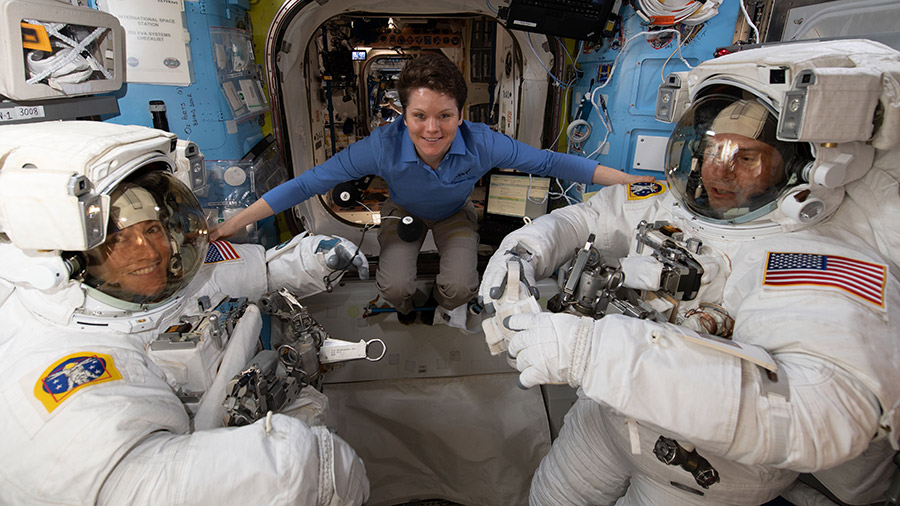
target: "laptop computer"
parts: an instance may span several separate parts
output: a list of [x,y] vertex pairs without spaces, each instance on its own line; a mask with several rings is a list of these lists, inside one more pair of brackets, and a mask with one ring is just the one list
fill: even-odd
[[533,219],[548,213],[549,198],[547,194],[550,188],[551,178],[519,173],[503,172],[494,171],[488,174],[485,202],[484,216],[479,226],[480,243],[497,246],[508,233],[523,226],[525,217]]
[[616,0],[511,0],[506,17],[506,27],[511,30],[521,30],[595,42],[600,39],[614,4]]

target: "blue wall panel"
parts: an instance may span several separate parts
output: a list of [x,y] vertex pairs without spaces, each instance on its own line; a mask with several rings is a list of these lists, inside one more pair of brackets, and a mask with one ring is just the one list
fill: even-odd
[[210,27],[220,27],[249,29],[249,20],[242,2],[231,0],[206,0],[198,1],[184,0],[186,22],[191,38],[190,44],[193,73],[193,83],[189,86],[176,86],[127,83],[117,95],[120,115],[104,120],[115,123],[153,126],[148,104],[150,100],[162,100],[166,104],[169,129],[183,139],[195,142],[207,159],[239,159],[263,138],[260,125],[254,117],[238,123],[234,121],[231,110],[221,90],[217,76],[210,31]]
[[[611,48],[606,39],[602,48],[588,48],[577,58],[584,75],[575,84],[571,110],[576,111],[581,97],[604,80],[615,59],[619,57],[610,82],[597,93],[607,97],[607,107],[612,127],[607,148],[591,157],[602,164],[639,174],[652,174],[664,179],[663,172],[634,168],[634,153],[642,141],[640,136],[668,137],[675,125],[657,121],[654,117],[657,87],[663,82],[659,72],[665,64],[665,74],[688,69],[676,55],[664,63],[676,46],[674,39],[663,47],[655,48],[643,35],[633,39],[623,50],[618,47]],[[717,15],[708,21],[681,49],[682,56],[693,66],[704,60],[711,59],[716,48],[731,45],[736,21],[740,13],[737,1],[725,0]],[[587,119],[591,124],[592,134],[583,145],[583,156],[594,152],[605,135],[605,129],[598,116],[598,111],[593,107]],[[623,11],[624,36],[619,40],[626,40],[648,28],[628,5]],[[600,186],[592,185],[587,191],[596,190]]]

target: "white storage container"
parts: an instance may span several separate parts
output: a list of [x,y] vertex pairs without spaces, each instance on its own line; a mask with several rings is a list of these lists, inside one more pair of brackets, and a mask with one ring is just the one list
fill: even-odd
[[15,101],[42,100],[51,98],[89,95],[119,90],[124,80],[125,50],[124,46],[125,34],[118,20],[110,14],[85,7],[77,7],[59,0],[0,0],[0,95]]

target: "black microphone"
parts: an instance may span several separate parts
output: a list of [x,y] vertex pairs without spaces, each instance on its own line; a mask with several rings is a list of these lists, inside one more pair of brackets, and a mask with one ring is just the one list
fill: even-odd
[[411,215],[401,218],[401,219],[397,229],[399,237],[406,242],[417,242],[425,232],[425,223],[420,219]]
[[375,175],[367,175],[359,179],[338,184],[332,190],[332,201],[343,207],[351,207],[357,204],[362,198],[364,193],[369,187],[374,179]]
[[332,201],[336,203],[341,207],[350,207],[355,205],[362,197],[362,193],[353,182],[345,182],[335,186],[332,191]]

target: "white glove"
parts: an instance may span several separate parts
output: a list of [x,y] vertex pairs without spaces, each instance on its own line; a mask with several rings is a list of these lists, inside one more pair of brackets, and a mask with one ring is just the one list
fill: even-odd
[[[500,247],[491,258],[485,269],[479,289],[479,295],[483,305],[494,304],[505,295],[512,301],[524,299],[532,295],[539,299],[536,287],[533,292],[529,289],[536,286],[535,277],[535,268],[530,259],[530,253],[518,246],[510,247],[502,243]],[[508,272],[508,264],[509,260],[517,260],[521,267],[520,274],[519,293],[506,293],[508,289],[506,283]]]
[[355,267],[361,279],[368,279],[368,261],[355,244],[346,239],[325,235],[310,235],[303,233],[280,245],[266,250],[266,259],[268,271],[268,290],[273,290],[288,286],[300,296],[305,297],[324,291],[329,291],[341,279],[347,268]]
[[365,256],[357,245],[350,241],[341,237],[325,236],[316,236],[321,238],[316,248],[315,253],[326,252],[325,257],[327,267],[339,272],[354,266],[360,279],[365,280],[369,278],[368,262]]
[[324,425],[325,421],[326,413],[328,409],[328,398],[321,392],[311,386],[307,386],[302,389],[297,397],[287,405],[282,407],[279,412],[300,420],[309,426]]
[[[482,282],[481,289],[485,294],[481,296],[486,315],[492,315],[482,320],[482,327],[489,350],[495,356],[507,350],[509,337],[513,334],[503,324],[503,320],[508,316],[525,313],[535,314],[543,311],[536,299],[539,295],[536,288],[531,289],[534,285],[534,269],[532,264],[513,251],[494,255],[491,260],[494,266],[489,265]],[[508,285],[513,285],[513,290],[508,289]],[[502,271],[503,277],[498,279]]]
[[537,314],[520,314],[511,316],[505,319],[504,326],[516,333],[510,339],[508,352],[510,356],[516,359],[516,367],[520,372],[519,382],[525,389],[541,384],[561,384],[566,383],[576,388],[580,385],[586,368],[590,350],[594,319],[565,313],[550,313],[545,312]]

